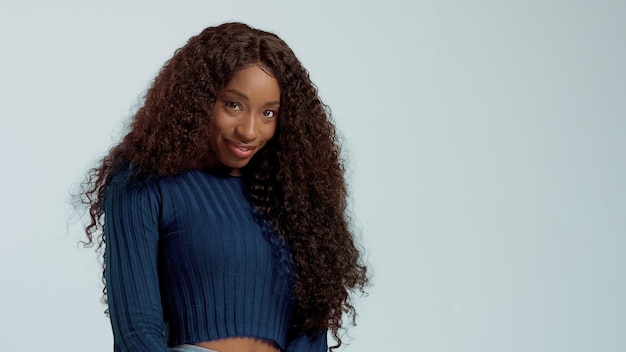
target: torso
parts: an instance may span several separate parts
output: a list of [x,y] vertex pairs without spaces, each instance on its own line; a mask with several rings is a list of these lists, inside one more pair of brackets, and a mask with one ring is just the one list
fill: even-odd
[[[159,280],[165,320],[169,329],[170,343],[174,345],[188,341],[206,341],[201,346],[222,352],[279,352],[277,346],[262,341],[273,341],[281,347],[287,342],[288,327],[291,323],[293,307],[291,270],[285,264],[289,259],[289,250],[281,246],[275,233],[264,233],[263,227],[253,215],[253,208],[246,195],[246,189],[242,179],[230,176],[222,177],[193,170],[177,176],[160,180],[156,193],[161,195],[159,208]],[[245,336],[258,338],[218,340],[230,336]]]
[[257,339],[249,337],[232,337],[234,338],[229,338],[211,341],[196,343],[195,345],[220,352],[280,352],[280,351],[275,344],[269,341],[261,339]]

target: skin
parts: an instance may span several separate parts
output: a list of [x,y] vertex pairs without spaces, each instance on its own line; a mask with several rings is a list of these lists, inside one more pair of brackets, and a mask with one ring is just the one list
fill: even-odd
[[[260,149],[273,137],[276,130],[280,97],[279,83],[260,66],[255,64],[238,71],[229,83],[219,92],[217,100],[212,109],[214,121],[214,131],[211,142],[212,149],[218,161],[223,165],[231,168],[231,175],[240,176],[241,170]],[[196,343],[196,345],[221,352],[280,352],[273,342],[249,337],[233,337],[219,340]]]
[[246,337],[234,337],[214,341],[198,343],[195,345],[221,352],[281,352],[272,342],[265,340]]
[[276,130],[280,97],[279,83],[260,66],[256,64],[247,67],[237,72],[232,79],[218,94],[217,100],[212,109],[214,121],[214,130],[211,142],[213,152],[220,163],[230,168],[232,175],[241,176],[241,168],[248,164],[251,158],[273,137]]

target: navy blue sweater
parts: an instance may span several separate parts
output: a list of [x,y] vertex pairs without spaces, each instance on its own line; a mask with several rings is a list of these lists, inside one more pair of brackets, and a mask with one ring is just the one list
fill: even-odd
[[256,219],[240,178],[231,176],[219,176],[192,169],[181,175],[153,180],[141,185],[127,184],[122,176],[115,177],[108,189],[105,201],[105,272],[115,351],[169,351],[168,346],[239,336],[255,337],[272,341],[286,352],[327,352],[326,333],[310,336],[289,330],[294,306],[292,277],[288,250],[279,244],[273,231],[268,228],[268,223]]

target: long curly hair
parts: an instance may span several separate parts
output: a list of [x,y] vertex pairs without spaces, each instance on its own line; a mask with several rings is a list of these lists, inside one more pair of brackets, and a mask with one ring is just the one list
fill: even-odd
[[212,126],[211,109],[219,92],[239,70],[253,64],[260,64],[278,81],[280,88],[280,107],[278,125],[274,138],[241,170],[254,206],[274,227],[281,240],[289,246],[293,261],[295,308],[293,328],[311,332],[330,330],[337,341],[336,348],[342,344],[338,331],[342,328],[342,315],[347,314],[353,324],[356,313],[350,299],[350,292],[362,291],[368,282],[367,269],[355,244],[347,213],[347,193],[340,147],[329,108],[323,104],[307,71],[284,41],[274,34],[255,29],[240,23],[228,23],[215,27],[210,27],[190,39],[163,67],[147,92],[143,104],[133,117],[127,134],[101,161],[98,166],[90,170],[82,189],[82,201],[88,208],[90,222],[85,229],[88,243],[102,250],[107,243],[102,230],[104,221],[103,199],[113,175],[124,167],[132,170],[135,180],[177,174],[193,168],[201,168],[216,162],[208,142]]

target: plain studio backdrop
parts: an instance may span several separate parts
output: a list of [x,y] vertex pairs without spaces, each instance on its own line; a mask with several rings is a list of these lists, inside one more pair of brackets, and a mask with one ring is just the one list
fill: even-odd
[[78,246],[82,228],[71,219],[70,195],[87,171],[120,137],[126,124],[158,70],[187,39],[207,26],[237,20],[277,33],[287,41],[310,72],[341,133],[349,171],[352,217],[374,275],[368,298],[357,298],[358,325],[349,331],[347,351],[626,351],[626,5],[624,1],[459,1],[106,1],[3,1],[0,7],[1,224],[0,267],[0,351],[112,351],[109,320],[102,313],[99,258],[92,250]]

